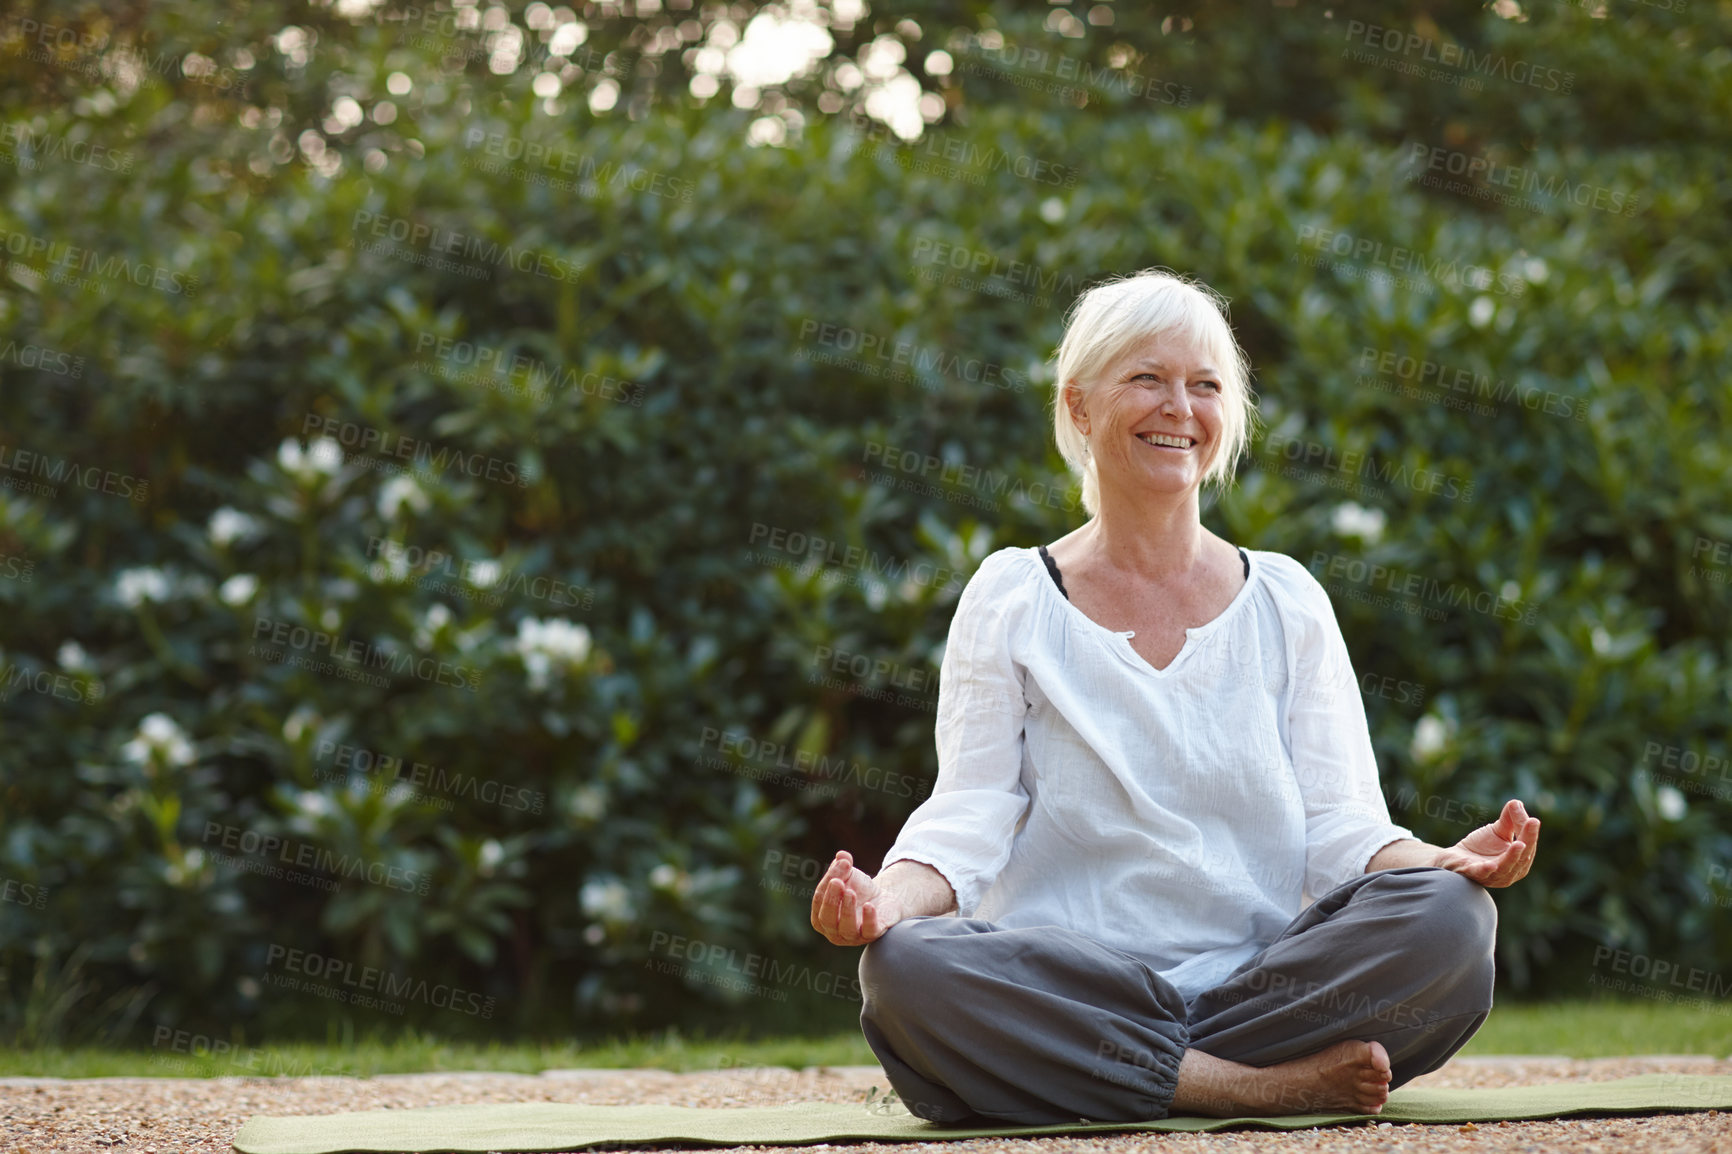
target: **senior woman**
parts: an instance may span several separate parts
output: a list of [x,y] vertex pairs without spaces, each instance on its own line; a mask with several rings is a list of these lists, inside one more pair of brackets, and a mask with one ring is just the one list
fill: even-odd
[[1089,521],[1046,548],[1003,548],[988,556],[963,589],[941,664],[935,791],[910,816],[875,878],[840,850],[814,892],[811,922],[832,944],[861,946],[862,1032],[910,1112],[941,1123],[986,1119],[1023,1124],[1341,1111],[1377,1114],[1391,1089],[1439,1067],[1479,1029],[1492,1008],[1496,908],[1486,888],[1507,886],[1528,873],[1541,823],[1512,798],[1497,818],[1447,849],[1420,841],[1389,819],[1352,665],[1326,593],[1303,565],[1280,553],[1235,547],[1201,525],[1198,496],[1205,481],[1228,483],[1254,420],[1246,361],[1212,289],[1159,269],[1097,284],[1077,301],[1058,352],[1053,417],[1058,447],[1081,479]]

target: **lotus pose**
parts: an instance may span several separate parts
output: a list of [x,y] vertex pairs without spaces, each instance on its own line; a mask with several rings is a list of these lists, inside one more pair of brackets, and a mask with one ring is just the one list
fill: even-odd
[[1153,269],[1094,286],[1076,302],[1059,349],[1052,416],[1059,450],[1082,479],[1088,521],[1047,548],[1004,547],[984,559],[959,598],[941,665],[935,790],[909,817],[875,878],[839,851],[813,894],[811,924],[833,944],[866,947],[859,958],[863,1031],[903,1104],[924,1119],[1032,1124],[1335,1111],[1379,1113],[1391,1089],[1438,1068],[1481,1027],[1492,1006],[1497,908],[1487,890],[1520,880],[1533,862],[1540,823],[1512,798],[1494,821],[1447,848],[1425,843],[1389,819],[1357,683],[1328,595],[1304,566],[1281,553],[1235,547],[1201,525],[1198,496],[1205,481],[1228,484],[1254,419],[1246,362],[1217,294],[1192,280]]

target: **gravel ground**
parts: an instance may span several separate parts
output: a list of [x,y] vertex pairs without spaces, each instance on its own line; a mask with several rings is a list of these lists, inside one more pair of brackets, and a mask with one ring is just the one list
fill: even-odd
[[[241,1124],[253,1113],[288,1115],[482,1102],[563,1101],[599,1104],[662,1103],[699,1106],[776,1104],[800,1100],[859,1101],[871,1086],[889,1087],[877,1067],[833,1067],[796,1071],[766,1068],[674,1074],[651,1070],[553,1071],[537,1076],[477,1073],[382,1076],[371,1078],[232,1078],[0,1079],[0,1154],[224,1154]],[[1134,1134],[1083,1138],[989,1139],[939,1143],[864,1143],[847,1147],[846,1154],[1131,1154],[1144,1151],[1265,1152],[1399,1150],[1415,1153],[1602,1151],[1611,1154],[1716,1151],[1732,1154],[1732,1114],[1709,1112],[1683,1115],[1454,1126],[1378,1125],[1278,1133],[1243,1131],[1195,1135]],[[1460,1058],[1411,1085],[1486,1087],[1554,1081],[1597,1081],[1654,1072],[1732,1075],[1732,1062],[1686,1056],[1580,1060],[1557,1058]],[[753,1150],[811,1154],[813,1147],[747,1147]]]

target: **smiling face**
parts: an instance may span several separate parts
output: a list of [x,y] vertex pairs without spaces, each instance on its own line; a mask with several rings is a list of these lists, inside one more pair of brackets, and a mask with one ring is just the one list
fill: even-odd
[[1131,490],[1179,493],[1198,487],[1219,448],[1223,429],[1223,376],[1202,349],[1181,339],[1156,336],[1127,348],[1126,352],[1107,365],[1085,401],[1077,388],[1068,389],[1069,406],[1078,428],[1088,435],[1103,491],[1127,487]]

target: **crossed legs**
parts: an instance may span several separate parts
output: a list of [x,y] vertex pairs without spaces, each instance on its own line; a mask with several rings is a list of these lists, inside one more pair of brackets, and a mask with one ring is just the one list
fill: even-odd
[[1362,875],[1331,891],[1303,910],[1268,948],[1190,1003],[1139,958],[1058,926],[1003,928],[978,918],[920,917],[902,920],[864,950],[860,962],[863,1031],[902,1101],[918,1116],[945,1123],[984,1118],[1021,1124],[1156,1119],[1172,1113],[1267,1114],[1376,1108],[1386,1091],[1439,1067],[1483,1024],[1491,1008],[1496,909],[1485,888],[1456,873],[1432,867],[1406,867]]

